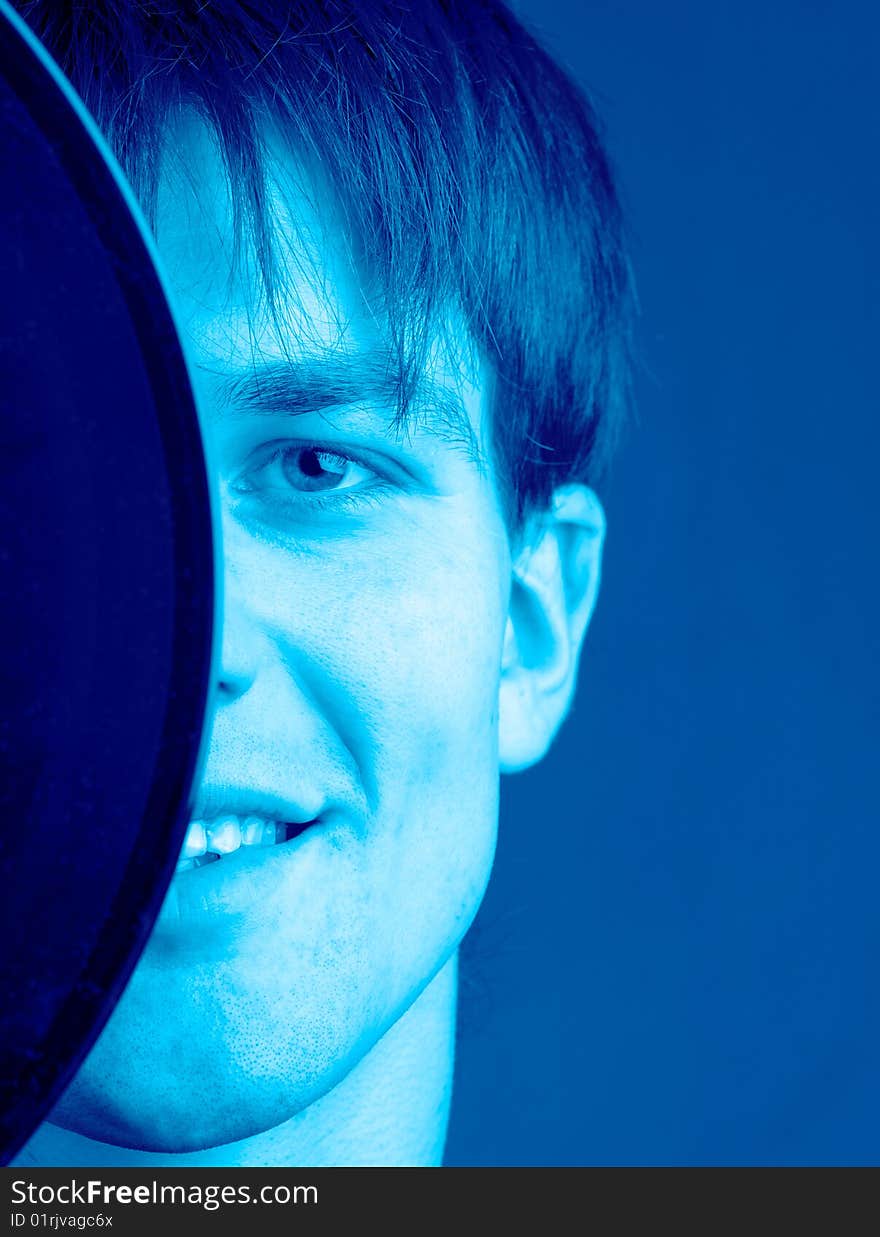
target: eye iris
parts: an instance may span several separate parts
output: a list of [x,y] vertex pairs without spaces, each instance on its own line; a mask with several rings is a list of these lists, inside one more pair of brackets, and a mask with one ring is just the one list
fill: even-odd
[[301,448],[295,451],[286,453],[283,462],[283,469],[288,480],[295,488],[310,490],[333,489],[343,480],[348,466],[348,461],[343,457],[324,451]]

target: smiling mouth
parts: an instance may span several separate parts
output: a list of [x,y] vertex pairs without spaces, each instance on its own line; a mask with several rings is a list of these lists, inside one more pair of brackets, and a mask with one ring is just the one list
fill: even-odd
[[190,823],[175,871],[181,873],[213,863],[244,848],[263,848],[282,844],[301,834],[315,822],[294,823],[271,820],[252,814],[244,816],[226,813],[211,820],[195,820]]

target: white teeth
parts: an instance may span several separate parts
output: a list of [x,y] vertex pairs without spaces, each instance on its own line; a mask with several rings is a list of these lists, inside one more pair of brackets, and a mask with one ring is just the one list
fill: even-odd
[[241,824],[241,842],[243,846],[261,845],[263,840],[264,831],[266,827],[266,823],[262,818],[252,815],[245,818]]
[[205,826],[202,821],[193,821],[188,829],[181,854],[183,859],[192,859],[205,853],[207,849],[207,839]]
[[286,840],[286,826],[251,814],[243,818],[233,814],[226,814],[213,820],[195,820],[190,823],[184,842],[176,871],[185,871],[201,866],[221,856],[233,853],[242,846],[270,846]]
[[221,855],[232,853],[241,847],[242,841],[241,828],[238,816],[228,815],[219,818],[207,826],[207,849]]

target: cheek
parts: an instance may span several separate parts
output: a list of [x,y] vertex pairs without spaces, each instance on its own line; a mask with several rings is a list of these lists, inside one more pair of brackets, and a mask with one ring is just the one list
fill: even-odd
[[367,782],[381,778],[384,767],[400,784],[455,763],[457,779],[497,774],[496,735],[498,686],[506,611],[506,560],[495,536],[475,538],[469,524],[479,524],[481,512],[471,520],[442,518],[444,535],[415,523],[399,536],[351,538],[312,552],[263,550],[250,593],[263,598],[260,621],[290,671],[325,714],[324,719],[352,752]]
[[401,898],[407,899],[410,924],[423,920],[427,942],[444,923],[444,936],[456,935],[475,912],[491,866],[497,815],[497,701],[505,615],[505,559],[493,537],[476,541],[470,529],[474,520],[444,519],[445,534],[413,524],[407,537],[362,539],[336,545],[332,558],[297,551],[280,571],[277,553],[267,553],[261,575],[276,582],[273,592],[261,591],[267,605],[262,617],[276,648],[307,695],[322,710],[322,722],[353,757],[372,813],[371,844],[357,858],[370,872],[361,871],[357,887],[402,912]]
[[[359,648],[359,662],[363,668],[364,712],[371,714],[379,727],[388,720],[386,710],[391,705],[401,713],[398,719],[411,739],[436,747],[435,756],[440,760],[450,744],[455,748],[489,736],[497,704],[502,628],[497,595],[491,581],[470,562],[465,572],[460,562],[432,559],[406,572],[367,582],[366,589],[373,592],[374,602],[350,638]],[[398,741],[405,740],[405,733],[396,732]]]

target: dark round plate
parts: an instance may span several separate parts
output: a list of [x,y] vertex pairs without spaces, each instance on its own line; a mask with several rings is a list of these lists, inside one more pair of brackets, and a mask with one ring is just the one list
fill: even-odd
[[3,599],[0,673],[0,1145],[8,1161],[47,1113],[104,1025],[150,931],[180,850],[195,778],[211,671],[214,571],[210,500],[202,444],[191,390],[172,318],[129,193],[68,85],[6,6],[0,5],[0,581]]

